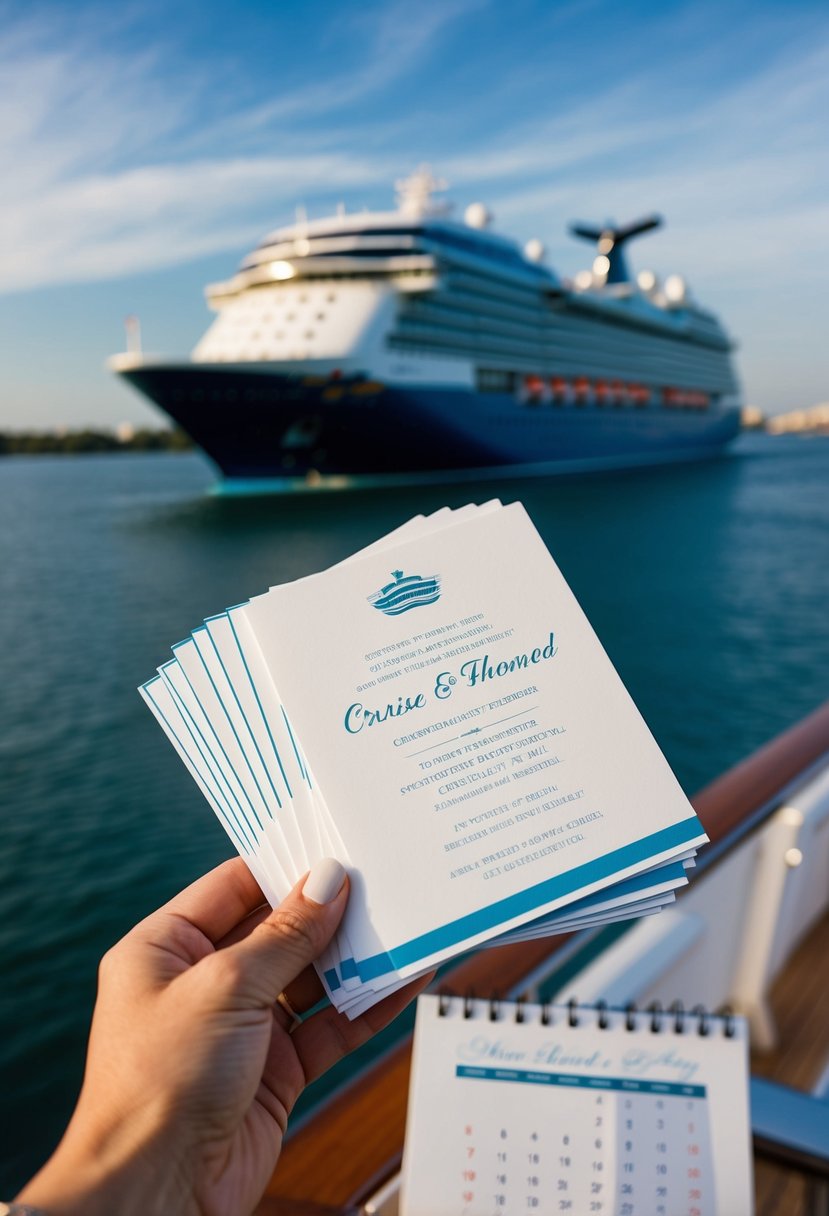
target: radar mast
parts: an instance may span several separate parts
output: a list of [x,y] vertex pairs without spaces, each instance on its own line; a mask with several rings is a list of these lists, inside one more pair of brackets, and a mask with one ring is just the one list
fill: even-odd
[[395,184],[399,209],[402,214],[415,219],[430,215],[448,214],[452,206],[446,202],[432,202],[432,193],[445,191],[448,187],[448,183],[442,179],[435,178],[428,164],[422,164],[409,177],[397,180]]

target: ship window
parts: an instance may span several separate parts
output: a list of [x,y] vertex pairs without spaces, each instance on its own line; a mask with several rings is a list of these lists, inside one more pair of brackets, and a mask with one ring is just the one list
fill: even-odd
[[515,387],[515,373],[498,369],[477,368],[477,389],[481,392],[512,392]]
[[291,321],[295,320],[295,314],[293,313],[289,313],[285,316],[287,321]]
[[316,314],[316,319],[319,321],[324,321],[325,319],[325,313],[321,312],[321,313]]
[[330,292],[326,298],[329,303],[333,303],[336,299],[336,293]]

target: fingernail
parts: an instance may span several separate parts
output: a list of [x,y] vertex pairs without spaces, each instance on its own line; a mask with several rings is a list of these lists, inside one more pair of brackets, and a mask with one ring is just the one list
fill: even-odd
[[311,868],[302,890],[303,897],[316,903],[322,905],[332,902],[342,887],[346,877],[346,873],[342,865],[333,858],[323,858]]

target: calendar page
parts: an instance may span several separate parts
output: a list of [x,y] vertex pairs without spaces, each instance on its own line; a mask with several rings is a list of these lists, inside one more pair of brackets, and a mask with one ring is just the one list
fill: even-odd
[[722,1019],[699,1013],[607,1010],[580,1006],[537,1006],[423,995],[418,1004],[401,1195],[401,1216],[512,1216],[522,1213],[616,1216],[751,1216],[753,1203],[748,1106],[747,1031],[741,1018]]

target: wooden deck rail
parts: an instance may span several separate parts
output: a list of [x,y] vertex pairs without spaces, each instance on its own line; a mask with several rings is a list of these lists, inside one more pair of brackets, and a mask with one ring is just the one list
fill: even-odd
[[[287,1140],[279,1165],[258,1210],[258,1216],[345,1216],[358,1210],[361,1203],[399,1166],[404,1134],[411,1044],[410,1036],[339,1091],[319,1111],[315,1111]],[[691,800],[712,842],[706,851],[713,861],[768,813],[789,787],[829,752],[829,701],[704,788]],[[519,986],[523,978],[562,949],[568,938],[562,937],[481,951],[463,961],[442,980],[443,987],[461,994],[472,988],[485,994],[495,990],[504,993]]]

